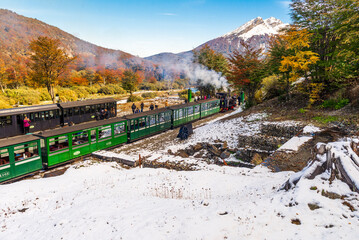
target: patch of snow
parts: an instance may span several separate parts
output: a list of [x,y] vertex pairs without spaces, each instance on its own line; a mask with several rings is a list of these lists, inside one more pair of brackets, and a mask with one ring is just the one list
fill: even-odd
[[322,131],[321,130],[321,129],[312,125],[308,125],[304,127],[303,130],[303,134],[312,134],[318,132]]
[[298,151],[300,146],[301,146],[305,143],[312,139],[312,137],[308,136],[303,136],[297,137],[299,136],[295,136],[293,137],[279,148],[278,147],[277,151]]

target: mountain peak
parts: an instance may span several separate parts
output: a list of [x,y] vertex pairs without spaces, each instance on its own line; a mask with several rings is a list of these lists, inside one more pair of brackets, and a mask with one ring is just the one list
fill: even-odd
[[245,40],[246,40],[253,36],[258,35],[262,35],[266,34],[270,35],[274,34],[278,34],[278,30],[287,25],[282,23],[282,21],[273,17],[264,20],[260,17],[251,20],[241,26],[233,31],[226,34],[221,37],[226,38],[239,37]]

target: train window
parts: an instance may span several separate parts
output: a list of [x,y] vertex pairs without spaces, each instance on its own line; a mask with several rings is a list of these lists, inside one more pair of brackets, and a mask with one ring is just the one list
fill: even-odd
[[59,150],[67,149],[69,145],[68,144],[68,137],[66,136],[59,136],[61,137],[57,137],[49,139],[49,144],[50,152],[53,152]]
[[79,115],[79,107],[75,107],[74,110],[73,115],[76,116],[74,115]]
[[49,115],[49,111],[45,111],[44,113],[45,117],[46,120],[50,119]]
[[150,118],[150,125],[152,126],[156,124],[156,120],[155,115],[149,116]]
[[57,109],[55,114],[55,118],[60,118],[58,117],[62,114],[61,113],[59,109]]
[[96,129],[94,129],[90,131],[90,136],[91,134],[90,138],[91,136],[91,142],[95,142],[96,140]]
[[83,132],[79,132],[72,134],[72,144],[73,146],[88,143],[89,139],[88,136],[88,132],[86,131],[81,131]]
[[164,113],[160,113],[159,117],[159,121],[160,123],[164,123],[165,121]]
[[38,156],[38,146],[37,142],[34,142],[30,143],[14,147],[14,151],[15,161],[20,161],[29,158]]
[[107,138],[112,136],[111,131],[111,126],[109,125],[107,126],[103,126],[99,128],[99,139],[103,138]]
[[124,133],[125,131],[125,123],[123,122],[119,123],[114,124],[114,133],[115,135]]
[[150,118],[148,115],[146,118],[146,126],[149,127],[150,127]]
[[91,107],[89,106],[85,106],[85,113],[91,113]]
[[0,152],[0,166],[3,165],[9,164],[10,160],[9,159],[9,154],[8,149],[1,149]]
[[40,113],[39,117],[40,115],[40,120],[43,121],[45,120],[45,112],[40,112]]
[[80,111],[79,113],[81,114],[81,115],[86,113],[86,111],[85,107],[79,107]]
[[178,117],[179,119],[183,117],[183,109],[179,109],[178,112]]
[[91,107],[91,112],[94,113],[96,112],[96,107],[97,106],[93,105]]
[[71,117],[73,114],[73,110],[74,109],[70,108],[68,109],[67,110],[67,117]]
[[198,113],[200,110],[200,105],[195,105],[195,111],[194,109],[195,113]]
[[171,121],[171,113],[169,112],[168,111],[165,115],[165,120],[166,122]]
[[49,119],[55,119],[55,111],[51,110],[49,112]]
[[146,127],[145,117],[144,119],[143,117],[139,119],[139,128],[142,129]]
[[188,115],[192,115],[193,113],[193,107],[192,106],[187,108]]
[[4,117],[0,117],[0,126],[3,126],[12,125],[12,117],[10,116],[2,116]]

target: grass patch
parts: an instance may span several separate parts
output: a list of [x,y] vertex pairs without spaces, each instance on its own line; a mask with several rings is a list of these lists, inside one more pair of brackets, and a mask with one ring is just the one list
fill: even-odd
[[328,123],[338,121],[338,117],[336,116],[317,116],[312,118],[314,119],[312,120],[315,120],[323,124],[327,124]]

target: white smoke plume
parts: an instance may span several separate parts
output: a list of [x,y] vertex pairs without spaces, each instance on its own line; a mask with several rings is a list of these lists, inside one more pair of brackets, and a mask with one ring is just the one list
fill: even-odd
[[217,72],[213,70],[209,70],[205,67],[203,65],[192,63],[194,64],[186,65],[182,66],[183,70],[188,77],[190,78],[192,84],[197,84],[199,79],[200,80],[202,81],[200,83],[204,85],[209,84],[213,85],[216,89],[222,88],[226,89],[229,85],[227,80],[222,74]]

